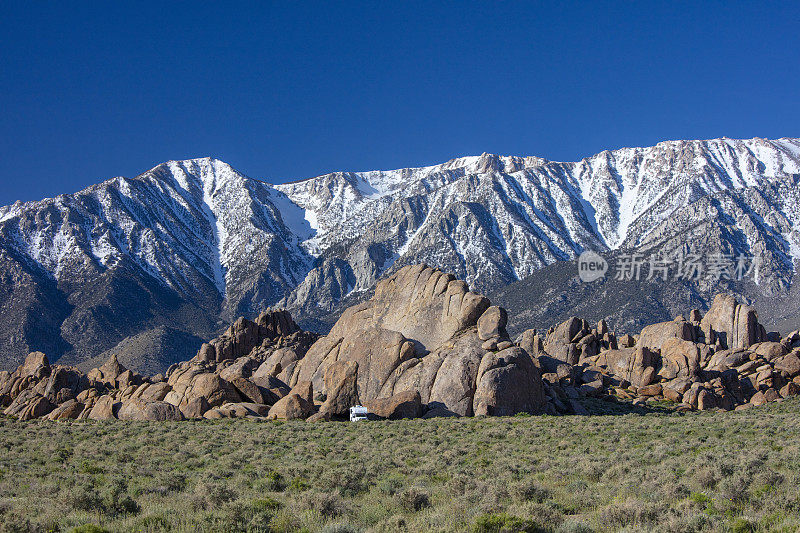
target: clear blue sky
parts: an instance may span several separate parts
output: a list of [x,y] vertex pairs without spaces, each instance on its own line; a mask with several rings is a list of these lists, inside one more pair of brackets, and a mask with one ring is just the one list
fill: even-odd
[[165,160],[213,155],[251,176],[278,182],[340,170],[384,169],[437,163],[458,156],[485,152],[540,156],[555,160],[576,160],[605,149],[652,144],[662,140],[684,138],[800,136],[800,2],[715,2],[538,3],[328,2],[233,3],[229,2],[5,2],[0,7],[0,205],[74,191],[116,175],[133,176]]

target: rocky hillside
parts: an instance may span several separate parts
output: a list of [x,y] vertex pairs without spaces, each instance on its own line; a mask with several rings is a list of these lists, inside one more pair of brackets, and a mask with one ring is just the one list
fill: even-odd
[[[749,287],[726,286],[703,280],[691,283],[681,300],[706,310],[714,293],[724,288],[757,305],[783,297],[780,314],[764,318],[792,322],[800,307],[789,295],[800,250],[800,140],[718,139],[707,141],[670,141],[653,146],[604,152],[575,163],[550,162],[536,157],[477,156],[455,159],[436,166],[375,172],[335,173],[276,187],[244,176],[222,162],[209,158],[165,163],[135,178],[115,178],[75,194],[0,208],[0,339],[2,368],[15,368],[30,351],[42,350],[61,363],[75,365],[98,356],[132,336],[158,337],[167,328],[186,338],[214,336],[239,315],[253,317],[272,304],[290,309],[302,324],[326,331],[346,306],[368,298],[379,279],[406,265],[424,262],[451,272],[478,291],[495,291],[536,276],[542,269],[591,249],[606,253],[637,252],[644,255],[684,253],[754,255],[760,262]],[[613,326],[629,327],[635,319],[623,309],[609,314]],[[169,354],[161,354],[153,360],[170,360]],[[545,324],[556,316],[544,314]]]
[[378,283],[372,298],[346,310],[326,337],[302,331],[285,311],[264,312],[253,322],[240,317],[223,335],[202,346],[192,360],[171,365],[166,374],[147,378],[125,368],[115,356],[86,375],[73,367],[51,366],[45,354],[34,351],[14,373],[0,372],[0,402],[6,415],[19,418],[165,420],[234,417],[323,421],[346,418],[351,406],[365,404],[373,418],[400,418],[518,414],[591,414],[585,399],[597,398],[633,407],[646,406],[680,410],[744,409],[800,394],[800,331],[783,337],[764,329],[754,308],[738,303],[732,295],[719,294],[706,314],[694,309],[688,316],[649,325],[635,336],[615,334],[602,319],[595,326],[575,316],[544,332],[526,330],[513,342],[506,331],[507,313],[451,275],[424,265],[407,266]]

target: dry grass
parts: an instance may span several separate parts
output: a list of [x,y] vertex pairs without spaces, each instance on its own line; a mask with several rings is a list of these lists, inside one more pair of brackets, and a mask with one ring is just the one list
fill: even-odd
[[734,413],[659,414],[582,417],[526,417],[424,420],[357,423],[259,423],[237,420],[172,423],[55,423],[0,421],[0,531],[66,531],[89,524],[78,531],[521,531],[797,531],[800,525],[800,400]]

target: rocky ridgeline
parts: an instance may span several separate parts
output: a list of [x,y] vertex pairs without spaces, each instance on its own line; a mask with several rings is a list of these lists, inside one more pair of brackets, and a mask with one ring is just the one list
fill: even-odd
[[421,417],[532,414],[588,414],[583,399],[589,397],[643,404],[654,402],[680,410],[741,409],[800,393],[800,332],[784,337],[764,331],[753,308],[738,304],[732,296],[718,295],[704,317],[695,309],[688,317],[648,326],[637,336],[616,336],[602,321],[593,327],[583,320],[573,317],[542,335],[530,329],[513,342],[506,333],[507,313],[448,274],[424,265],[407,266],[377,285],[373,298],[346,310],[326,337],[301,331],[286,311],[268,311],[252,321],[239,318],[223,335],[204,345],[193,359],[171,366],[164,376],[144,377],[125,369],[114,357],[85,375],[73,368],[50,365],[45,355],[35,351],[14,373],[0,372],[0,400],[5,414],[24,420],[43,417],[53,420],[72,419],[176,420],[188,418],[247,418],[328,420],[345,418],[352,405],[364,404],[375,417],[392,419]]

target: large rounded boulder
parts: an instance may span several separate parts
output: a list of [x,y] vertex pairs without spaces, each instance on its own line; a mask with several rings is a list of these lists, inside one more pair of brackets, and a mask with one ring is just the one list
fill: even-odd
[[[417,393],[426,409],[440,413],[467,416],[474,413],[481,363],[493,349],[483,347],[488,339],[506,339],[506,311],[492,306],[488,299],[470,291],[465,283],[442,271],[423,265],[406,266],[378,284],[371,299],[346,310],[327,336],[317,341],[299,362],[291,378],[292,384],[304,381],[312,381],[314,390],[326,395],[341,396],[341,391],[330,390],[333,381],[325,379],[332,365],[350,361],[357,365],[356,384],[359,400],[368,404],[377,400],[386,400],[402,393]],[[502,393],[493,382],[515,386],[512,382],[518,377],[525,386],[536,381],[539,369],[533,364],[504,356],[486,369],[485,385],[481,390],[484,395],[480,405],[496,412],[540,411],[545,401],[534,384],[533,396],[523,398]]]

